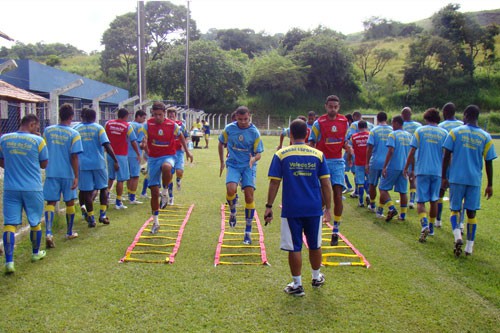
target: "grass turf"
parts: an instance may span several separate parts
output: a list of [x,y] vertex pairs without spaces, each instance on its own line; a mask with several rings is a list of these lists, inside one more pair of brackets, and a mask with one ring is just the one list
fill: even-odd
[[[310,284],[310,270],[304,249],[303,278],[306,296],[302,298],[290,297],[281,291],[291,279],[286,254],[279,250],[279,218],[264,228],[267,253],[271,266],[213,266],[214,256],[220,229],[220,205],[225,199],[224,178],[218,178],[219,165],[214,135],[209,149],[194,150],[195,164],[187,164],[181,192],[175,192],[177,204],[196,204],[186,228],[174,265],[131,263],[118,264],[139,229],[150,215],[149,204],[131,206],[125,211],[109,210],[111,225],[89,229],[78,217],[75,228],[81,237],[70,241],[64,240],[64,215],[59,215],[55,249],[50,249],[46,258],[38,263],[30,263],[30,245],[27,238],[19,241],[15,251],[16,273],[10,276],[0,275],[3,314],[0,320],[0,331],[81,331],[86,332],[109,331],[267,331],[271,332],[348,330],[353,332],[382,331],[437,332],[450,331],[497,332],[500,318],[500,282],[498,205],[496,197],[482,201],[482,210],[478,212],[478,232],[473,256],[455,259],[452,252],[453,240],[448,219],[447,202],[443,214],[444,226],[424,244],[417,242],[420,228],[415,210],[409,210],[407,221],[386,223],[364,209],[356,207],[357,201],[348,197],[344,203],[344,220],[340,230],[365,256],[372,265],[369,269],[358,267],[325,267],[326,285],[315,291]],[[262,218],[267,192],[267,171],[278,137],[264,137],[265,152],[258,168],[256,199],[257,209]],[[500,189],[498,177],[494,181],[494,189]],[[498,173],[499,162],[495,160],[493,169]]]

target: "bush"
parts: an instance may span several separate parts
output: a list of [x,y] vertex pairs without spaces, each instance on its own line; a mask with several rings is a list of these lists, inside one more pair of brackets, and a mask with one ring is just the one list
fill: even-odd
[[500,133],[500,113],[498,112],[490,112],[487,118],[487,131],[490,133]]

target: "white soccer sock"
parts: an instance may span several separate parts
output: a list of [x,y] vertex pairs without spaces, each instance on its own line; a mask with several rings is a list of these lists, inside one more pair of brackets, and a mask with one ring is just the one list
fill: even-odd
[[465,250],[465,252],[470,253],[472,253],[473,249],[474,241],[471,241],[467,240]]
[[457,228],[453,230],[453,234],[455,239],[455,243],[458,239],[460,239],[462,238],[461,234],[461,230],[458,228]]
[[312,278],[316,280],[319,279],[320,275],[320,269],[316,269],[318,270],[312,270]]
[[301,277],[300,275],[298,276],[292,276],[294,285],[294,288],[298,288],[297,287],[302,285]]

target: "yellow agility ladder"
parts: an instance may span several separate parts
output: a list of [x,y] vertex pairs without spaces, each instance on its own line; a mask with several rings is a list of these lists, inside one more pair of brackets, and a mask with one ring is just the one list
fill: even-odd
[[[153,217],[149,218],[143,225],[136,235],[131,245],[127,248],[125,256],[119,262],[168,263],[173,264],[174,260],[179,248],[184,230],[194,207],[194,203],[189,206],[183,205],[168,206],[164,209],[160,209],[159,219],[160,225],[160,229],[157,234],[152,235],[150,234]],[[143,248],[143,250],[136,250],[137,247]],[[163,259],[155,259],[159,256]],[[170,251],[167,249],[173,249]]]
[[[243,209],[239,210],[237,214],[237,219],[239,222],[236,227],[226,230],[229,220],[229,207],[223,203],[221,206],[221,230],[215,256],[214,265],[216,266],[224,264],[229,265],[270,265],[267,260],[266,249],[265,249],[263,229],[256,210],[253,223],[257,228],[259,237],[257,246],[253,244],[249,245],[242,244],[245,226],[245,218]],[[227,261],[221,261],[222,257]]]
[[[340,233],[338,233],[339,238],[339,245],[331,247],[329,238],[322,237],[322,264],[325,266],[362,266],[368,268],[370,267],[370,263],[366,259],[349,241],[345,236]],[[323,227],[322,234],[331,235],[333,228],[331,224],[327,222],[327,227]],[[303,241],[307,248],[308,246],[305,235],[303,235]],[[341,242],[344,245],[340,245]],[[333,259],[330,262],[329,259]]]

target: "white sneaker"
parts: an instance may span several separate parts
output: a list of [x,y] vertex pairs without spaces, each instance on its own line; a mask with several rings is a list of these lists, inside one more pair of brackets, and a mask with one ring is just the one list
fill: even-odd
[[168,200],[168,205],[174,205],[174,197],[170,197]]
[[415,204],[411,202],[408,204],[408,206],[410,209],[414,209],[415,208]]
[[151,234],[157,234],[160,228],[160,227],[159,223],[153,223],[153,224],[150,231]]
[[374,208],[370,206],[367,207],[370,212],[375,213],[376,213],[376,208]]
[[140,196],[141,198],[150,199],[149,195],[147,194],[140,194]]
[[161,197],[160,208],[160,209],[164,209],[167,206],[168,202],[168,197],[165,193],[165,195],[161,194],[160,197]]
[[128,207],[122,204],[118,205],[115,205],[115,209],[119,210],[123,210],[128,208]]
[[376,213],[376,217],[380,219],[385,219],[385,216],[382,214]]
[[134,205],[138,205],[143,204],[143,202],[136,200],[132,201],[130,201],[129,204]]
[[437,228],[441,228],[442,226],[442,221],[440,220],[436,220],[435,223],[435,227]]

